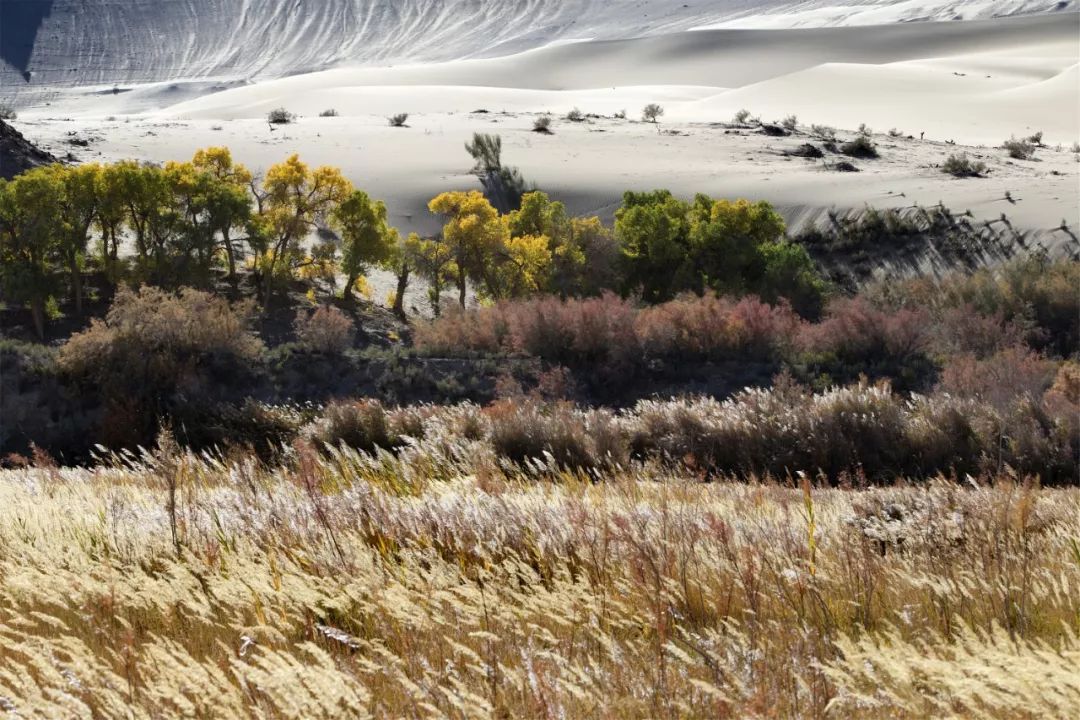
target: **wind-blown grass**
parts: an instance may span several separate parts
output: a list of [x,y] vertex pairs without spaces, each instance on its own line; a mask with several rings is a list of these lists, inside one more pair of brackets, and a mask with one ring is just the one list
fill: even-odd
[[991,486],[935,481],[928,486],[852,491],[751,483],[704,484],[650,465],[607,471],[599,483],[565,472],[539,484],[506,467],[474,458],[469,444],[429,423],[425,440],[393,455],[336,452],[323,457],[299,444],[284,466],[271,469],[249,458],[209,459],[171,449],[86,470],[28,469],[0,473],[0,707],[19,717],[709,717],[1075,717],[1080,710],[1075,668],[1080,660],[1080,490],[1044,490],[1003,477]]

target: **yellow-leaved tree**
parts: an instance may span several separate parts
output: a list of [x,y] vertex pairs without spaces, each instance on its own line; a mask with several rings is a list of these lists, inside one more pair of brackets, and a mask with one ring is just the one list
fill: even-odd
[[207,199],[206,209],[209,216],[209,223],[215,233],[220,234],[222,248],[226,254],[229,278],[235,277],[237,249],[232,239],[234,230],[245,227],[251,217],[251,205],[249,191],[253,178],[252,173],[243,165],[234,161],[228,147],[211,147],[196,151],[192,161],[194,167],[211,175],[216,181],[211,186]]
[[482,193],[475,191],[455,191],[441,194],[429,202],[429,211],[447,218],[443,230],[443,240],[447,245],[456,266],[455,281],[457,286],[459,305],[465,307],[467,281],[471,280],[476,284],[490,286],[493,279],[494,264],[509,238],[508,225]]
[[300,243],[316,225],[317,221],[325,221],[332,209],[345,200],[354,188],[338,168],[324,166],[312,169],[295,154],[283,162],[273,166],[268,170],[257,198],[262,218],[257,225],[258,232],[266,234],[261,238],[266,247],[257,266],[264,283],[264,301],[269,302],[273,289],[272,278],[278,277],[282,266],[287,267],[303,256]]

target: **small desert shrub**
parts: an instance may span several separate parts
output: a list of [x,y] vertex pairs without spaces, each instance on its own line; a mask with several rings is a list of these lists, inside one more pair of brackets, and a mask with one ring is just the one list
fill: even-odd
[[786,155],[794,157],[800,157],[812,159],[819,159],[824,157],[824,154],[820,148],[810,143],[806,143],[801,145],[797,148],[785,151]]
[[0,120],[17,120],[17,114],[13,107],[6,104],[0,103]]
[[861,123],[858,129],[857,133],[861,136],[868,137],[872,136],[873,132],[871,128],[866,125],[866,123]]
[[795,132],[797,129],[798,120],[796,115],[792,114],[792,115],[787,116],[782,120],[780,124],[782,127],[790,132]]
[[332,306],[324,305],[311,312],[304,310],[298,312],[294,322],[294,332],[300,345],[308,351],[330,355],[342,353],[353,346],[355,335],[355,323],[341,310]]
[[835,171],[842,172],[859,172],[859,168],[851,162],[845,161],[839,161],[831,166]]
[[174,409],[171,415],[171,428],[177,442],[183,446],[195,450],[236,450],[251,449],[261,459],[267,461],[278,459],[283,448],[295,438],[310,414],[310,410],[267,405],[250,399],[238,404],[214,402],[210,399],[192,398]]
[[614,118],[623,120],[627,118],[627,112],[624,108],[623,110],[618,111],[614,114]]
[[327,109],[320,112],[319,117],[338,117],[339,113],[336,109],[330,108],[332,109]]
[[812,124],[810,130],[812,135],[823,140],[835,140],[836,136],[836,129],[829,126],[816,124]]
[[1043,146],[1043,140],[1044,134],[1042,131],[1038,131],[1029,137],[1028,140],[1033,144],[1040,147]]
[[972,177],[981,177],[985,175],[988,169],[987,165],[983,162],[970,159],[966,154],[951,154],[942,166],[942,172],[961,178]]
[[544,134],[551,134],[552,117],[548,115],[544,115],[535,119],[533,123],[533,132]]
[[557,468],[581,470],[598,469],[624,464],[628,461],[627,446],[612,414],[604,410],[581,411],[566,403],[546,404],[531,399],[500,400],[484,411],[490,424],[490,441],[496,456],[521,466],[527,466],[531,461],[552,464]]
[[904,133],[900,130],[896,128],[891,128],[888,132],[889,137],[894,138],[899,138],[903,137]]
[[654,103],[650,103],[644,107],[642,114],[643,120],[654,123],[657,122],[660,117],[664,115],[664,108],[658,104]]
[[1021,160],[1028,160],[1034,157],[1036,146],[1030,140],[1018,139],[1014,137],[1004,142],[1002,146],[1011,158]]
[[321,418],[304,429],[303,435],[321,449],[336,448],[342,445],[362,452],[373,453],[380,449],[391,451],[401,446],[401,438],[392,432],[389,415],[377,400],[359,400],[355,401],[335,401],[325,407]]
[[406,127],[406,123],[409,116],[408,113],[398,113],[388,118],[388,122],[390,126],[399,128]]
[[574,122],[581,122],[585,120],[584,114],[579,108],[575,108],[569,111],[565,117],[567,121]]
[[295,115],[290,112],[283,107],[279,107],[270,111],[268,114],[267,119],[270,124],[287,124],[292,123],[295,119]]
[[1080,142],[1074,142],[1070,148],[1070,152],[1076,154],[1080,154]]
[[841,152],[847,156],[863,159],[873,159],[879,157],[879,155],[875,145],[867,134],[859,134],[857,137],[848,142],[841,145]]
[[750,120],[751,116],[750,110],[742,109],[737,111],[733,117],[733,123],[740,125],[746,124]]

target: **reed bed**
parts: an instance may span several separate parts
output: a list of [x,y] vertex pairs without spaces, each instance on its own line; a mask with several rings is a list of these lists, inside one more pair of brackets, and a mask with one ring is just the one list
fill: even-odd
[[988,482],[946,480],[855,490],[820,487],[802,477],[790,482],[710,482],[651,463],[585,474],[567,471],[529,472],[474,457],[466,441],[436,453],[414,443],[395,453],[319,452],[300,443],[274,468],[245,456],[197,456],[169,446],[144,455],[109,456],[92,469],[30,468],[0,472],[0,709],[10,717],[251,718],[708,718],[785,717],[828,718],[1066,718],[1080,715],[1080,489],[1046,489],[1005,474]]

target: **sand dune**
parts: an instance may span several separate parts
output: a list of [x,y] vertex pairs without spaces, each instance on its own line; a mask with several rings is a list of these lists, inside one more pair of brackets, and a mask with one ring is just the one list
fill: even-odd
[[[330,106],[347,115],[383,115],[394,112],[431,113],[467,112],[476,109],[564,113],[574,107],[605,114],[655,101],[665,103],[668,120],[693,123],[725,120],[742,107],[771,120],[793,112],[812,122],[855,128],[861,123],[971,143],[996,143],[1011,135],[1041,128],[1052,141],[1068,143],[1078,137],[1076,66],[1080,58],[1080,13],[973,22],[783,31],[701,31],[632,40],[590,42],[551,47],[504,58],[388,68],[337,69],[237,87],[172,105],[156,113],[160,117],[221,120],[264,117],[271,108],[283,105],[300,114],[313,115]],[[100,95],[101,90],[70,92],[64,106],[70,111],[81,103],[91,112],[132,112],[168,100],[169,88],[159,85],[116,96]]]
[[[821,27],[927,20],[972,19],[1077,8],[1077,0],[653,0],[337,0],[173,0],[154,2],[127,0],[20,0],[0,3],[0,82],[7,100],[23,105],[48,101],[56,87],[145,83],[201,79],[260,80],[340,66],[442,61],[466,58],[503,56],[556,43],[579,40],[616,40],[668,33],[698,27]],[[655,82],[645,77],[636,84]]]

